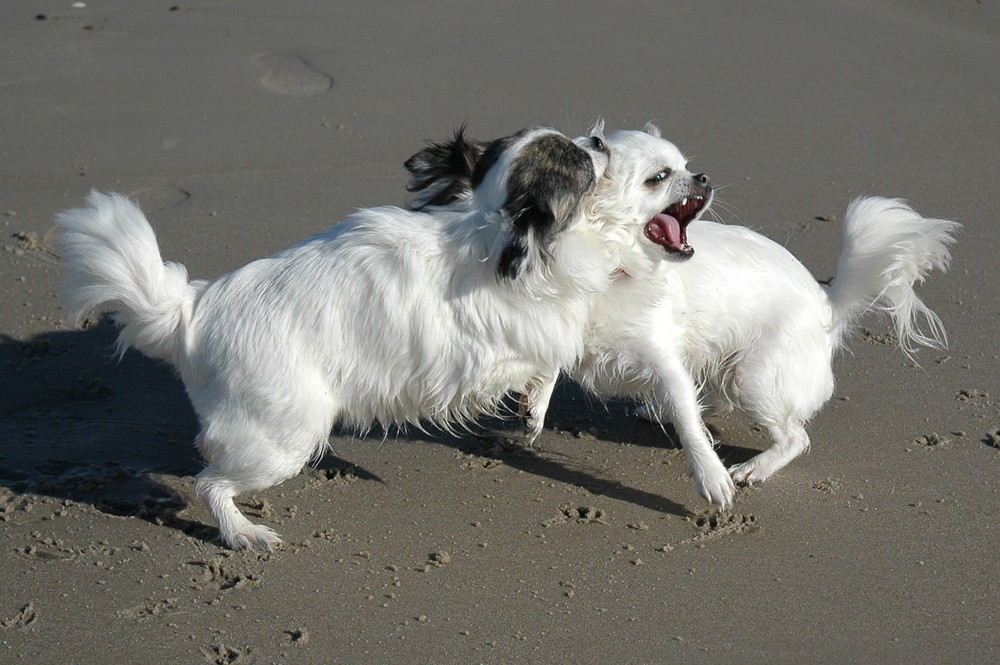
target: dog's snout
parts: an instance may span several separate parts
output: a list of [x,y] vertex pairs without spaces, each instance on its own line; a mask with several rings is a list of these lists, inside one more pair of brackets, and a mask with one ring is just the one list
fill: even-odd
[[704,173],[698,173],[693,176],[694,182],[700,186],[709,189],[711,186],[711,181],[708,175]]

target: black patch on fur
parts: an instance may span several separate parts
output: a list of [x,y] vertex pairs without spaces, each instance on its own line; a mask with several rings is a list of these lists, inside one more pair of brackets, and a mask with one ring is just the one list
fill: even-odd
[[498,275],[503,278],[513,280],[520,274],[522,266],[527,256],[528,249],[521,238],[514,238],[505,248],[502,252],[499,258],[497,268]]
[[[533,234],[543,256],[549,240],[575,212],[581,196],[593,186],[595,179],[592,161],[588,153],[566,137],[559,134],[546,134],[526,145],[514,159],[507,184],[507,199],[502,210],[511,222],[515,236],[502,253],[498,263],[498,273],[502,277],[514,280],[520,273],[529,250],[528,235]],[[498,142],[487,148],[487,155]],[[486,159],[485,153],[476,170]]]
[[[540,137],[523,148],[513,161],[507,185],[507,200],[500,211],[510,220],[515,236],[500,254],[497,267],[498,276],[513,280],[522,272],[529,250],[528,236],[533,233],[544,258],[547,242],[574,213],[580,198],[594,184],[595,176],[590,155],[562,134],[552,133]],[[404,164],[411,174],[408,192],[420,192],[432,187],[441,187],[431,199],[412,206],[416,210],[428,205],[447,205],[481,184],[489,172],[509,148],[526,134],[539,128],[530,127],[510,136],[487,142],[466,139],[463,125],[451,141],[432,144],[409,158]]]
[[486,175],[512,143],[513,143],[525,133],[530,130],[526,129],[511,136],[494,140],[488,144],[475,165],[471,181],[473,189],[477,187],[482,183]]
[[482,156],[488,147],[487,143],[466,138],[464,124],[456,132],[452,140],[440,143],[433,143],[409,158],[403,165],[412,175],[406,190],[413,192],[420,192],[433,185],[444,185],[431,199],[412,207],[417,210],[429,205],[446,205],[455,201],[464,193],[473,189],[473,174]]

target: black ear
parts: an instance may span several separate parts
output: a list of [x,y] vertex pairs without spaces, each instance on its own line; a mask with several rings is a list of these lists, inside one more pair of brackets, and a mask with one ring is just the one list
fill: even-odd
[[522,238],[515,237],[503,250],[498,261],[497,270],[498,275],[502,278],[512,280],[517,278],[521,272],[525,261],[528,255],[528,249]]
[[446,142],[431,144],[408,159],[404,165],[411,175],[407,190],[418,194],[408,207],[417,210],[429,205],[448,205],[471,191],[473,186],[472,181],[477,163],[487,147],[486,143],[465,138],[465,125],[457,130],[453,139]]
[[533,247],[543,261],[547,256],[547,249],[553,238],[576,212],[582,196],[591,189],[595,181],[593,163],[588,153],[560,133],[546,134],[524,146],[512,162],[507,184],[507,198],[501,210],[511,222],[514,236],[502,253],[498,265],[498,272],[503,277],[514,279],[521,273]]

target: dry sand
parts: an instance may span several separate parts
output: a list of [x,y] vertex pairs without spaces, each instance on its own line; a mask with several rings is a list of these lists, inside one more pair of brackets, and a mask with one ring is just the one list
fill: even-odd
[[[0,28],[0,657],[3,663],[663,663],[1000,662],[998,295],[995,240],[1000,210],[1000,7],[992,0],[960,0],[499,3],[150,2],[6,2]],[[820,279],[830,278],[840,248],[836,219],[853,196],[866,193],[906,197],[924,213],[964,223],[951,273],[934,276],[920,291],[949,328],[950,351],[921,353],[919,367],[893,349],[883,321],[871,320],[836,364],[838,391],[810,428],[815,448],[765,485],[741,489],[732,515],[716,516],[698,500],[667,437],[629,417],[627,403],[598,404],[563,386],[537,451],[522,450],[513,431],[463,437],[331,438],[336,456],[282,485],[242,499],[245,510],[284,534],[286,547],[271,555],[232,553],[216,544],[206,511],[193,495],[195,418],[172,371],[131,351],[120,364],[111,359],[112,328],[96,320],[84,332],[67,329],[55,294],[60,270],[52,236],[52,216],[96,188],[127,193],[140,201],[157,228],[165,257],[185,263],[195,277],[214,277],[339,221],[355,207],[405,202],[403,160],[429,139],[441,139],[466,120],[474,136],[492,138],[536,122],[580,133],[600,115],[613,131],[655,120],[721,188],[719,212],[785,243]],[[731,418],[712,421],[726,461],[743,460],[768,442],[752,423]]]

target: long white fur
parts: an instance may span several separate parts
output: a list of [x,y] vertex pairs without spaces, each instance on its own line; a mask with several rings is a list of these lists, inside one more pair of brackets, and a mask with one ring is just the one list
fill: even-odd
[[[474,195],[466,209],[416,212],[389,207],[364,210],[318,236],[210,282],[188,281],[184,267],[162,261],[153,231],[138,207],[123,196],[91,193],[85,207],[58,215],[59,245],[67,268],[62,297],[75,321],[94,308],[115,309],[121,326],[120,349],[130,346],[176,366],[203,427],[196,442],[209,465],[197,476],[196,488],[217,521],[224,541],[233,548],[272,549],[281,539],[267,526],[253,524],[235,508],[234,495],[266,488],[296,474],[311,459],[325,451],[329,430],[337,422],[364,430],[375,421],[386,425],[429,422],[448,427],[494,409],[508,391],[536,394],[538,385],[547,385],[583,353],[583,330],[594,294],[608,287],[614,261],[606,238],[577,214],[547,247],[548,259],[510,281],[497,277],[497,253],[511,237],[510,224],[495,211],[502,202],[510,156],[549,130],[533,130],[513,145],[487,176],[485,201]],[[597,177],[604,168],[603,155],[592,156]]]
[[[695,256],[681,261],[644,237],[643,227],[652,216],[690,195],[697,177],[688,172],[684,155],[651,124],[640,131],[620,131],[606,140],[612,154],[606,174],[586,211],[617,254],[618,273],[612,286],[595,300],[584,338],[585,352],[571,376],[597,395],[642,397],[648,402],[642,413],[652,419],[673,424],[686,451],[688,470],[701,497],[724,508],[733,504],[735,481],[761,482],[807,449],[810,441],[803,425],[831,398],[834,382],[831,359],[862,315],[871,310],[887,312],[895,323],[900,347],[910,355],[918,345],[942,348],[947,344],[942,322],[913,291],[931,270],[946,270],[959,223],[922,217],[900,199],[862,197],[851,203],[844,218],[842,254],[833,287],[825,291],[790,252],[762,235],[743,227],[695,220],[686,231]],[[768,428],[775,445],[747,462],[725,469],[702,418],[703,412],[725,412],[739,407]],[[449,188],[449,206],[459,210],[469,205],[468,176],[462,163],[422,160],[411,169],[418,204]],[[533,432],[541,428],[553,387],[541,380],[522,399],[522,412]],[[666,169],[671,176],[654,184],[650,177]],[[591,131],[603,137],[603,122]]]
[[[800,262],[783,247],[750,229],[698,220],[689,225],[687,238],[696,251],[691,260],[679,261],[663,256],[655,260],[645,251],[623,256],[625,272],[595,303],[585,340],[586,352],[572,376],[600,395],[640,395],[651,401],[650,416],[674,425],[688,456],[688,467],[700,495],[725,508],[733,503],[734,481],[762,482],[809,447],[805,424],[829,399],[834,388],[831,358],[863,313],[873,309],[887,312],[894,320],[901,348],[910,354],[918,344],[942,349],[947,342],[941,322],[912,289],[932,270],[946,270],[959,223],[922,217],[902,200],[872,197],[856,199],[848,208],[843,223],[844,243],[836,278],[829,290],[822,288]],[[627,227],[621,217],[641,217],[661,205],[641,183],[656,164],[670,165],[676,178],[689,178],[680,151],[653,131],[616,133],[607,140],[613,158],[589,213],[601,219],[616,218],[615,227]],[[723,412],[739,407],[768,429],[774,442],[770,448],[746,462],[726,470],[713,449],[701,412]]]

